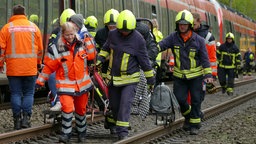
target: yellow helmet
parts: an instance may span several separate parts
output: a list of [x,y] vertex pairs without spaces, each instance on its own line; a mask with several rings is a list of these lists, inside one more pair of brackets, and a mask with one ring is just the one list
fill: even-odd
[[68,20],[71,16],[76,14],[74,10],[69,8],[68,8],[66,9],[62,12],[62,13],[60,17],[60,25],[62,25],[66,22],[68,21]]
[[193,15],[187,10],[182,10],[184,11],[180,11],[176,16],[175,21],[176,24],[190,24],[191,26],[192,27],[193,27],[194,21]]
[[118,11],[114,9],[111,9],[107,11],[104,16],[104,24],[107,25],[112,24],[113,25],[114,24],[115,26],[117,19],[117,18],[119,14],[119,12]]
[[116,27],[117,29],[126,30],[134,30],[136,27],[136,19],[133,13],[129,10],[125,10],[121,12],[117,18]]
[[96,17],[94,16],[90,16],[86,18],[84,23],[85,25],[90,27],[97,28],[98,24],[98,21]]
[[230,32],[226,34],[226,39],[229,38],[233,39],[234,41],[234,34]]
[[249,57],[250,60],[253,60],[254,59],[254,55],[252,54],[250,54]]
[[39,21],[39,19],[38,15],[35,14],[31,14],[29,18],[30,21],[36,23],[40,22]]

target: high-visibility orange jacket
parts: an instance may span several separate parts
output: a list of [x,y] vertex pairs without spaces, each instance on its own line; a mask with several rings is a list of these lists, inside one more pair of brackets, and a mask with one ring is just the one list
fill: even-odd
[[30,76],[37,75],[37,64],[41,64],[42,60],[43,46],[41,33],[38,27],[33,23],[29,21],[25,15],[13,15],[9,20],[9,22],[1,29],[0,36],[0,46],[1,50],[0,61],[0,67],[2,67],[5,60],[7,69],[6,76]]
[[217,76],[217,63],[216,50],[216,46],[215,39],[211,32],[209,32],[209,26],[207,25],[200,25],[200,28],[198,30],[194,31],[205,39],[205,42],[208,54],[209,60],[211,65],[212,73],[213,76]]
[[85,38],[84,44],[82,41],[76,39],[76,41],[71,45],[62,38],[63,44],[57,43],[59,44],[53,44],[48,47],[48,51],[45,56],[44,61],[45,66],[42,71],[39,75],[36,83],[40,85],[44,85],[44,83],[49,77],[52,72],[56,71],[56,86],[58,94],[65,94],[69,95],[78,96],[88,91],[92,86],[92,82],[89,75],[87,63],[87,60],[93,60],[96,55],[96,51],[93,40],[92,42],[90,38],[89,39]]

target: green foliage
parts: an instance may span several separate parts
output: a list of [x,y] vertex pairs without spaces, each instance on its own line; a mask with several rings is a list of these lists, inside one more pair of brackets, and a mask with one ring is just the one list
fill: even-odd
[[255,10],[256,5],[256,1],[254,0],[218,0],[218,2],[222,3],[234,9],[253,19],[256,20],[256,8]]

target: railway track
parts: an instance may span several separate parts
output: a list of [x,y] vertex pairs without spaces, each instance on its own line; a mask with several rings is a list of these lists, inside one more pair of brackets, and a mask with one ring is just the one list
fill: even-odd
[[[42,126],[38,126],[27,129],[0,134],[0,143],[8,143],[20,141],[41,141],[39,140],[46,141],[57,142],[58,142],[58,137],[59,125],[46,124]],[[156,137],[165,133],[170,133],[170,131],[174,131],[178,129],[182,126],[184,120],[185,119],[182,118],[178,119],[168,127],[158,126],[156,126],[150,130],[145,132],[141,132],[134,134],[132,134],[129,138],[122,141],[118,141],[117,143],[141,143],[146,142],[149,138]],[[236,97],[233,99],[222,104],[217,105],[213,107],[206,109],[203,110],[205,114],[205,118],[209,118],[222,112],[243,102],[252,98],[256,93],[256,91],[253,91],[253,92],[243,95]],[[100,135],[95,137],[94,135],[94,131],[101,129],[102,129],[102,133],[108,133],[108,131],[103,129],[104,121],[104,117],[101,116],[103,115],[99,115],[95,116],[94,121],[92,122],[90,117],[87,118],[88,124],[88,128],[89,128],[91,132],[89,132],[88,137],[89,141],[92,141],[92,139],[104,139],[104,141],[108,141],[105,143],[112,143],[117,141],[117,139],[116,138],[109,135]],[[256,80],[249,80],[247,81],[241,81],[236,83],[235,86],[239,86],[256,82]],[[220,89],[219,85],[217,88]]]
[[[184,122],[184,118],[179,118],[181,119],[174,120],[176,121],[168,126],[160,126],[148,131],[142,133],[137,135],[132,136],[124,140],[116,142],[115,144],[130,144],[147,143],[145,142],[149,143],[159,141],[159,142],[164,140],[165,136],[168,135],[174,134],[178,132],[185,132],[181,129]],[[234,98],[228,101],[224,102],[220,104],[203,110],[204,115],[204,119],[209,119],[229,110],[242,104],[245,102],[255,98],[256,96],[256,90],[253,91],[245,94]],[[161,139],[162,140],[157,140],[157,138]]]

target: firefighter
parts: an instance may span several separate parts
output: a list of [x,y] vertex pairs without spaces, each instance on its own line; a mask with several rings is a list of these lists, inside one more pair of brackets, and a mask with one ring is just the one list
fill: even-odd
[[31,14],[29,18],[29,22],[30,21],[36,24],[37,26],[39,23],[39,19],[38,15],[34,14]]
[[[186,118],[182,129],[189,130],[191,135],[197,135],[201,126],[201,100],[204,92],[203,89],[203,83],[212,83],[213,79],[211,73],[212,73],[205,44],[204,39],[193,31],[193,15],[187,10],[183,10],[178,13],[175,19],[176,27],[176,32],[172,33],[161,41],[159,42],[159,46],[162,51],[171,48],[175,61],[173,73],[174,83],[173,87],[174,93],[178,101],[181,108],[181,113]],[[189,90],[191,95],[191,105],[188,104],[187,99],[186,101]]]
[[[97,52],[99,53],[104,44],[105,43],[108,36],[109,31],[115,29],[116,29],[116,20],[119,14],[119,12],[118,11],[114,9],[111,9],[107,11],[104,16],[104,23],[105,27],[100,29],[96,32],[95,39],[95,41],[97,45]],[[101,72],[101,74],[104,79],[110,79],[109,77],[107,78],[107,74],[108,66],[109,63],[107,59],[102,65]]]
[[128,135],[128,128],[129,124],[130,110],[140,76],[140,68],[144,71],[147,82],[150,86],[150,87],[154,85],[155,80],[154,75],[147,52],[145,40],[137,30],[135,30],[136,26],[136,19],[132,12],[128,10],[123,10],[120,14],[117,19],[116,25],[117,29],[110,31],[108,38],[98,56],[97,65],[99,65],[103,62],[109,57],[110,74],[112,78],[109,86],[110,104],[113,114],[113,120],[115,123],[118,136],[119,140],[126,138]]
[[96,17],[94,16],[89,16],[85,19],[84,23],[90,34],[91,34],[94,38],[96,34],[96,30],[98,26],[98,21]]
[[252,68],[254,64],[254,54],[251,49],[252,48],[247,48],[249,49],[245,52],[243,60],[244,60],[243,72],[243,76],[245,76],[247,73],[249,77],[250,75],[251,77],[252,72]]
[[57,43],[52,45],[48,47],[48,50],[44,59],[44,63],[45,65],[36,82],[37,87],[43,86],[45,81],[47,81],[48,77],[52,72],[56,71],[56,84],[57,92],[60,98],[62,115],[62,133],[58,141],[68,143],[71,137],[72,125],[73,111],[75,116],[76,129],[78,133],[78,142],[85,142],[86,126],[86,107],[88,100],[88,91],[92,88],[93,84],[90,78],[87,64],[87,60],[91,60],[95,58],[96,54],[94,43],[89,40],[85,39],[87,45],[85,46],[82,40],[78,39],[77,30],[73,23],[67,22],[61,25],[61,35]]
[[[217,51],[218,65],[218,74],[219,82],[222,88],[222,93],[226,93],[226,91],[228,95],[231,96],[233,95],[234,81],[236,74],[237,71],[239,70],[241,61],[241,56],[240,51],[236,44],[235,43],[234,38],[234,34],[230,32],[229,31],[226,35],[226,42],[221,45]],[[227,79],[226,77],[227,75]]]

